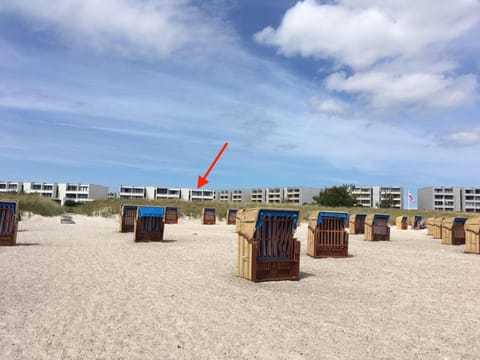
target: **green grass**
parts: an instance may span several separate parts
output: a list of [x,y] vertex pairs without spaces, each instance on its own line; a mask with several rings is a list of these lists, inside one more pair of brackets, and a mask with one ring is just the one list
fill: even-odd
[[63,207],[52,200],[35,194],[0,193],[0,199],[5,200],[19,200],[19,207],[21,212],[27,212],[44,216],[56,216],[68,212],[92,216],[98,216],[109,217],[119,214],[121,204],[127,204],[157,206],[173,206],[179,208],[179,215],[183,216],[196,218],[200,217],[202,208],[207,207],[216,208],[216,213],[219,220],[224,220],[228,208],[234,208],[238,209],[243,208],[259,207],[266,208],[288,208],[300,210],[302,219],[307,220],[312,212],[320,210],[337,211],[343,211],[350,214],[357,213],[380,213],[390,215],[390,223],[394,225],[396,216],[408,216],[412,218],[415,215],[420,215],[425,218],[442,216],[446,217],[460,216],[471,217],[480,215],[470,213],[429,211],[398,209],[374,209],[357,207],[349,208],[332,208],[315,205],[298,205],[285,203],[279,204],[234,203],[215,201],[210,201],[202,202],[198,201],[188,202],[180,200],[141,200],[111,199],[97,200],[73,207]]
[[44,216],[56,216],[64,213],[64,208],[54,201],[50,199],[41,196],[37,194],[29,194],[7,193],[0,193],[0,200],[19,200],[19,210],[23,213],[27,212]]

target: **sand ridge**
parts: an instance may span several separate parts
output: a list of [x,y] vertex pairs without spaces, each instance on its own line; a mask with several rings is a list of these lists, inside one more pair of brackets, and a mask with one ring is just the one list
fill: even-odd
[[426,235],[425,231],[399,231],[391,227],[391,242],[365,242],[362,235],[351,235],[349,257],[345,259],[314,259],[306,256],[306,223],[302,224],[296,234],[302,245],[300,269],[302,278],[299,282],[282,281],[256,284],[236,277],[237,240],[234,228],[221,222],[216,225],[200,225],[198,219],[180,219],[179,225],[166,225],[165,243],[134,243],[132,233],[118,233],[118,220],[74,215],[75,224],[60,224],[60,217],[47,218],[35,216],[21,220],[17,241],[20,246],[0,248],[0,297],[0,358],[5,359],[425,359],[478,359],[480,355],[480,299],[480,257],[463,253],[463,246],[446,246]]

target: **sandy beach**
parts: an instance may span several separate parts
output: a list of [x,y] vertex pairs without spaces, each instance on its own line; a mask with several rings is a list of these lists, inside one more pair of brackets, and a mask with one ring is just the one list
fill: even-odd
[[60,224],[60,217],[33,216],[20,222],[16,247],[0,247],[0,297],[0,359],[424,359],[479,359],[480,353],[480,256],[463,253],[463,246],[446,246],[426,235],[426,231],[399,231],[392,228],[391,242],[365,242],[362,235],[350,236],[350,257],[343,259],[314,259],[306,256],[306,223],[301,225],[296,235],[302,242],[300,282],[255,283],[236,277],[237,240],[234,228],[221,222],[217,225],[200,225],[198,219],[181,219],[179,225],[166,225],[166,241],[161,243],[134,243],[132,233],[118,233],[118,219],[73,216],[74,224]]

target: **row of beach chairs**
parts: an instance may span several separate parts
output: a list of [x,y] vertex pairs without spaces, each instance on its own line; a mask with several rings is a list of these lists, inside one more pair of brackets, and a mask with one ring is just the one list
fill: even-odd
[[441,239],[441,243],[445,245],[465,245],[465,253],[471,253],[480,254],[480,217],[467,218],[461,217],[433,217],[427,219],[427,235],[431,235],[436,239]]
[[[237,212],[236,232],[238,233],[238,243],[237,276],[256,282],[280,280],[299,280],[300,252],[300,242],[293,236],[299,220],[299,211],[282,209],[256,209],[242,209]],[[326,211],[319,211],[311,214],[308,222],[307,247],[307,255],[316,258],[334,257],[339,258],[348,256],[348,250],[349,234],[346,229],[349,221],[351,228],[355,229],[356,225],[363,227],[365,236],[363,240],[374,241],[390,240],[389,215],[373,214],[364,217],[359,216],[358,221],[362,220],[360,224],[356,224],[357,218],[356,214],[349,217],[347,213]]]

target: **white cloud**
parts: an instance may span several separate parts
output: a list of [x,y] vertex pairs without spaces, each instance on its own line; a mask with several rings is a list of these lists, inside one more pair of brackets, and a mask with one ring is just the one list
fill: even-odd
[[467,131],[466,130],[456,131],[450,133],[444,136],[443,140],[447,145],[460,146],[469,146],[476,145],[480,144],[480,128],[476,128],[471,130]]
[[461,74],[459,60],[448,50],[452,43],[478,28],[480,23],[480,2],[476,0],[464,0],[439,2],[435,0],[408,1],[402,0],[385,1],[375,0],[339,0],[333,3],[322,4],[314,0],[307,0],[299,2],[285,13],[280,25],[276,29],[270,26],[254,35],[258,43],[275,47],[282,55],[310,57],[321,60],[332,60],[336,67],[347,67],[352,74],[336,73],[331,75],[325,83],[328,90],[343,92],[356,95],[361,104],[378,108],[412,105],[443,108],[469,104],[475,97],[477,82],[474,75]]
[[460,0],[453,2],[440,2],[431,0],[415,1],[370,1],[348,0],[340,1],[336,4],[320,4],[313,0],[307,0],[299,3],[287,11],[279,27],[275,29],[268,27],[255,35],[258,42],[277,47],[284,55],[299,55],[320,58],[331,58],[355,68],[368,67],[383,59],[400,56],[415,57],[422,53],[431,51],[431,47],[442,47],[447,43],[477,25],[480,20],[480,3],[476,0]]
[[391,107],[422,104],[429,107],[435,108],[450,107],[468,104],[474,102],[477,85],[476,77],[472,75],[456,76],[446,76],[442,74],[428,73],[391,73],[372,70],[365,72],[360,72],[348,77],[344,73],[338,72],[331,75],[325,80],[327,90],[366,95],[373,108],[384,109]]
[[119,0],[65,0],[61,1],[29,0],[4,0],[0,5],[0,11],[16,13],[31,18],[39,24],[52,28],[67,41],[72,41],[79,45],[91,47],[100,52],[107,51],[112,51],[129,56],[162,57],[168,56],[175,52],[200,50],[205,53],[213,46],[223,42],[228,42],[229,36],[220,19],[208,15],[202,10],[192,5],[190,0],[147,0],[141,1]]
[[309,101],[310,108],[314,111],[335,115],[341,115],[345,114],[348,110],[348,104],[340,100],[332,98],[324,98],[312,97]]

